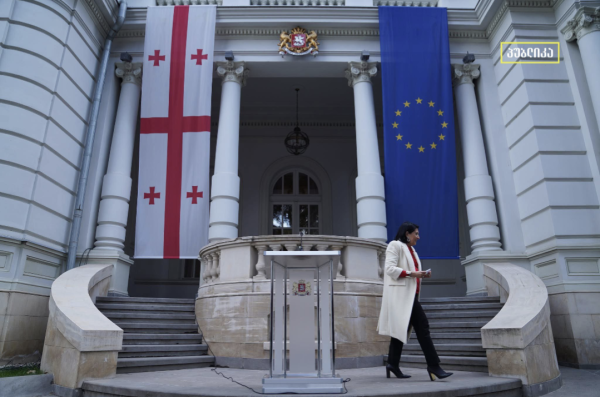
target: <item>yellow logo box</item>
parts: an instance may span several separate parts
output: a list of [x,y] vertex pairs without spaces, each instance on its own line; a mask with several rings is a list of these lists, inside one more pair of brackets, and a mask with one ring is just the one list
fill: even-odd
[[[560,63],[560,42],[501,42],[501,63],[506,64],[556,64]],[[549,57],[548,61],[542,60]],[[507,47],[505,52],[505,46]]]

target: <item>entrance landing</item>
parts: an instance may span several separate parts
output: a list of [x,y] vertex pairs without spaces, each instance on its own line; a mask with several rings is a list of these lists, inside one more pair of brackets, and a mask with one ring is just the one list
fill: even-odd
[[[522,397],[521,380],[491,377],[484,373],[455,371],[453,376],[444,380],[430,381],[425,369],[415,368],[402,368],[403,372],[413,376],[408,379],[385,378],[385,367],[375,367],[371,368],[337,370],[339,376],[352,379],[346,385],[348,392],[345,396],[405,396],[438,397],[487,396],[502,397]],[[256,395],[252,391],[230,381],[215,373],[212,368],[198,368],[169,371],[123,374],[119,374],[113,379],[92,380],[84,382],[85,396],[96,397],[140,397],[144,396],[161,397],[247,396]],[[257,391],[262,392],[261,380],[269,372],[265,371],[222,368],[216,368],[217,371]],[[312,397],[320,395],[311,394]]]

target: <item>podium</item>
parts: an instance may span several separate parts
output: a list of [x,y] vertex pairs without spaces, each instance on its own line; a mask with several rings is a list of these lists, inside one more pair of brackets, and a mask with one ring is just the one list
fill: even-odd
[[333,280],[337,272],[333,268],[333,259],[340,256],[341,251],[264,251],[265,259],[270,260],[271,280],[270,307],[270,369],[268,377],[263,378],[263,393],[274,394],[290,393],[305,394],[334,394],[343,393],[343,380],[335,374],[335,349]]

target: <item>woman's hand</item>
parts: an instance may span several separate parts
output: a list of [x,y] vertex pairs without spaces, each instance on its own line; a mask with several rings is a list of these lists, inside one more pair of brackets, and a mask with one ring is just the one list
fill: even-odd
[[430,272],[420,271],[413,271],[412,273],[411,271],[411,276],[415,278],[427,278],[431,276],[431,274]]

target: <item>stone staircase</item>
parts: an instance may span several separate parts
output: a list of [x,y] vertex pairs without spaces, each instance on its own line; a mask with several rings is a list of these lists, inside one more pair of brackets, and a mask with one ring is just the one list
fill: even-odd
[[123,349],[118,353],[117,373],[126,373],[159,371],[206,367],[214,364],[214,356],[207,356],[207,345],[202,344],[202,335],[198,333],[198,328],[195,321],[194,304],[194,299],[144,298],[124,297],[97,297],[96,306],[103,314],[117,325],[124,331],[123,340]]
[[[452,298],[421,298],[421,303],[429,319],[431,336],[441,361],[442,367],[446,370],[453,370],[479,372],[488,372],[486,352],[482,346],[481,333],[480,329],[488,322],[501,310],[502,306],[498,297],[454,297]],[[408,343],[404,346],[400,366],[403,367],[426,368],[426,362],[414,331]]]

